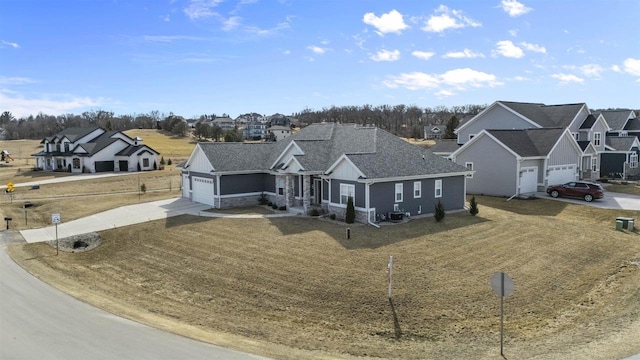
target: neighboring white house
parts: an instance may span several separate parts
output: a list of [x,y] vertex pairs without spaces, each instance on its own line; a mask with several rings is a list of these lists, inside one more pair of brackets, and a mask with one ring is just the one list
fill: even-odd
[[266,129],[268,138],[269,138],[275,141],[278,141],[290,136],[291,134],[291,128],[286,126],[272,126]]
[[86,172],[90,173],[101,172],[143,171],[157,169],[158,165],[157,158],[158,152],[142,143],[142,139],[138,137],[134,139],[119,131],[110,131],[97,127],[89,127],[87,128],[68,128],[52,136],[44,138],[41,142],[43,150],[33,155],[36,161],[36,168],[47,171],[61,171],[77,173]]

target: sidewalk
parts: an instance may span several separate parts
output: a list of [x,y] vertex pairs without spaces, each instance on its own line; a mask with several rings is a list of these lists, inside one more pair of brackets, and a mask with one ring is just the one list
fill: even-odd
[[[92,179],[110,177],[131,175],[136,174],[140,174],[137,172],[121,172],[117,173],[108,173],[86,174],[80,174],[67,176],[63,176],[49,179],[37,180],[21,183],[15,183],[13,187],[27,187],[35,185],[49,184],[73,181],[89,180]],[[6,189],[6,184],[0,184],[0,190]]]
[[[223,217],[230,218],[263,218],[296,216],[298,214],[287,213],[263,215],[245,214],[224,214],[204,211],[212,206],[193,202],[184,198],[174,198],[133,205],[125,206],[67,222],[64,222],[64,214],[57,228],[58,240],[71,236],[110,229],[186,214],[197,216],[217,218]],[[49,226],[44,228],[24,230],[20,231],[26,242],[30,243],[56,240],[56,226]]]

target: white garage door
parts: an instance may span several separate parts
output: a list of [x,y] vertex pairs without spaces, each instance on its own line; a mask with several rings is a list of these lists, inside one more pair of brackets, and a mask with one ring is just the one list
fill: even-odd
[[198,177],[192,177],[193,193],[193,201],[214,206],[214,183],[213,179],[202,178]]
[[520,193],[523,194],[529,193],[533,193],[537,191],[537,187],[538,167],[522,167],[520,174]]
[[551,186],[552,185],[564,184],[565,183],[576,180],[576,167],[575,163],[570,165],[552,166],[549,169],[548,181],[547,184]]
[[182,197],[185,198],[190,198],[190,188],[189,179],[188,175],[184,174],[182,178]]

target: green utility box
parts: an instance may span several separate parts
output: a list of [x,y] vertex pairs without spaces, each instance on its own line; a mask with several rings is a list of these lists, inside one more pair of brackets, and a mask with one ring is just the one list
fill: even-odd
[[623,221],[621,220],[616,220],[615,230],[616,229],[618,231],[622,231],[623,229]]

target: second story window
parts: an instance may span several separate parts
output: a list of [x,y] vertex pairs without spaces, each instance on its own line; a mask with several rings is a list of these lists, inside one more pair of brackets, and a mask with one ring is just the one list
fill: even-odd
[[593,142],[594,146],[600,146],[601,144],[601,133],[599,132],[595,132],[594,134],[594,138]]

